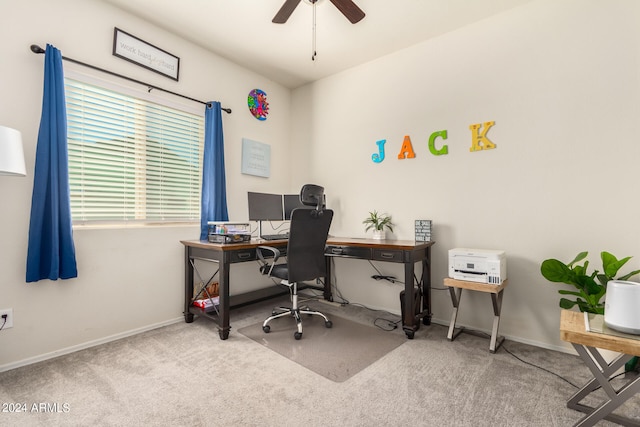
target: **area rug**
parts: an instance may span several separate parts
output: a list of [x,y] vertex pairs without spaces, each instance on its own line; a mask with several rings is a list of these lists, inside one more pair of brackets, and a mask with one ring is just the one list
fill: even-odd
[[271,331],[266,334],[262,329],[262,321],[258,323],[239,329],[239,333],[299,364],[310,370],[335,382],[344,382],[406,341],[406,336],[384,331],[373,326],[367,326],[332,314],[329,317],[333,324],[333,328],[325,328],[324,319],[318,316],[303,316],[303,337],[299,340],[294,340],[294,333],[296,328],[294,319],[288,316],[270,321]]

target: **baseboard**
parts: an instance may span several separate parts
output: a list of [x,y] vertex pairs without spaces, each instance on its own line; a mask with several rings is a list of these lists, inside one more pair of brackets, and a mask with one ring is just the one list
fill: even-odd
[[[538,341],[526,339],[518,336],[504,335],[499,332],[499,336],[504,336],[506,340],[517,342],[537,347],[569,354],[578,354],[570,348],[552,345]],[[478,328],[462,324],[456,323],[456,328],[461,327],[467,329],[485,333],[489,336],[491,336],[491,330]],[[450,320],[434,319],[432,318],[431,322],[448,328],[450,324]]]
[[338,302],[330,301],[321,298],[321,299],[316,300],[324,304],[329,305],[336,307],[340,307],[343,305]]
[[184,321],[184,317],[181,316],[177,318],[139,328],[91,341],[58,350],[4,365],[0,365],[0,372],[3,372],[29,365],[58,357],[64,355],[72,353],[89,348],[124,338],[169,325]]

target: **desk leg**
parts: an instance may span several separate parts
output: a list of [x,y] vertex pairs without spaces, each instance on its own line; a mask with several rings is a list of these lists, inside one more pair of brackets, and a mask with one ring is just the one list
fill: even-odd
[[190,248],[187,246],[185,246],[184,258],[185,280],[184,289],[185,287],[184,306],[184,310],[183,314],[185,318],[185,323],[192,323],[194,319],[194,315],[190,312],[190,308],[191,300],[193,296],[193,289],[194,273],[193,266],[190,261]]
[[449,287],[449,291],[452,301],[453,309],[450,324],[448,331],[447,337],[449,341],[453,341],[462,331],[460,328],[454,335],[455,329],[455,324],[457,320],[458,308],[459,308],[462,291],[462,288],[457,288]]
[[404,281],[405,281],[404,305],[405,309],[403,323],[403,330],[409,339],[414,339],[415,331],[420,327],[419,322],[416,318],[416,313],[417,309],[414,294],[414,265],[413,261],[404,263],[405,277]]
[[426,311],[427,314],[423,317],[423,325],[430,325],[432,316],[431,297],[431,268],[430,255],[431,247],[426,248],[425,258],[422,259],[422,270],[421,279],[423,300],[422,305],[422,311]]
[[[573,395],[566,404],[568,408],[583,412],[588,415],[574,425],[579,426],[592,426],[602,419],[606,419],[624,426],[640,426],[640,420],[634,420],[611,413],[628,399],[640,391],[640,375],[636,375],[617,391],[609,383],[610,376],[633,357],[629,355],[621,355],[609,364],[604,363],[601,356],[596,348],[573,344],[580,357],[593,374],[594,378]],[[597,408],[594,408],[578,403],[593,391],[601,387],[609,398]]]
[[225,252],[219,261],[219,290],[220,302],[219,309],[220,323],[218,327],[219,335],[221,340],[225,340],[229,338],[230,324],[230,306],[229,289],[230,263],[227,255]]
[[332,257],[328,256],[325,256],[325,269],[324,292],[324,299],[327,301],[333,301],[332,292]]
[[492,331],[490,343],[490,352],[495,353],[497,349],[504,341],[504,337],[498,339],[498,329],[500,320],[501,310],[503,295],[503,289],[497,294],[491,292],[491,296],[494,314],[493,326]]

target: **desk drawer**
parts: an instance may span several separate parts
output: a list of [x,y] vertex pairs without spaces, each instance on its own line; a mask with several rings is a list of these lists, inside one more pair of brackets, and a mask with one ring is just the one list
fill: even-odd
[[245,249],[234,251],[229,251],[229,259],[231,263],[244,262],[253,260],[257,259],[256,250],[257,249],[254,248],[250,249]]
[[353,257],[364,259],[371,259],[372,254],[371,249],[362,247],[346,246],[332,245],[328,245],[325,250],[325,255],[328,256]]
[[399,250],[373,249],[373,260],[377,260],[391,262],[403,262],[403,251]]

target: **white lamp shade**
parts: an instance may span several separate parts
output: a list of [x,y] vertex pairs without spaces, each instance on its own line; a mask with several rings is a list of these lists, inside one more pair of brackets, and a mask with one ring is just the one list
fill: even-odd
[[0,126],[0,175],[21,176],[26,176],[26,170],[22,142],[21,133],[14,129],[2,126]]

